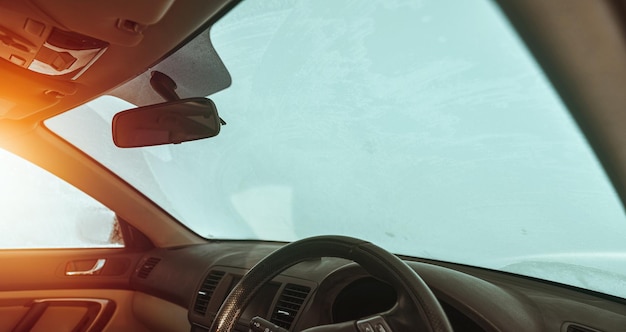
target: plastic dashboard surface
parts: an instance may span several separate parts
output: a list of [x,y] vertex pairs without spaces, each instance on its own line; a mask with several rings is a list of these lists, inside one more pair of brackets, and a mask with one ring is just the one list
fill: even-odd
[[[494,271],[445,263],[423,261],[406,261],[420,275],[433,291],[444,308],[455,330],[462,331],[567,331],[583,332],[604,331],[623,331],[626,326],[626,301],[532,279]],[[245,309],[236,329],[240,331],[248,331],[247,325],[252,317],[260,316],[292,331],[297,331],[310,327],[362,318],[389,309],[395,305],[396,294],[394,289],[375,279],[353,262],[334,258],[322,258],[301,263],[283,272],[271,282],[265,285]],[[225,241],[174,249],[157,249],[146,254],[140,261],[131,279],[131,284],[135,289],[187,308],[192,331],[206,331],[225,297],[242,275],[261,259],[282,245],[277,243],[238,241]]]

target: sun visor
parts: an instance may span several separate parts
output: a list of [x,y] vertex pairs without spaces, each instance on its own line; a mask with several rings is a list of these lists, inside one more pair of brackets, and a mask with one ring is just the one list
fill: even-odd
[[77,84],[71,81],[62,81],[23,69],[6,60],[0,59],[0,119],[20,119],[46,108],[55,105],[63,96],[75,94],[77,88]]
[[149,83],[152,71],[160,71],[173,79],[177,87],[176,92],[182,98],[205,97],[231,86],[231,77],[222,61],[211,43],[209,30],[206,30],[193,39],[174,53],[147,71],[128,82],[108,93],[138,106],[143,106],[163,102],[163,98],[153,91]]

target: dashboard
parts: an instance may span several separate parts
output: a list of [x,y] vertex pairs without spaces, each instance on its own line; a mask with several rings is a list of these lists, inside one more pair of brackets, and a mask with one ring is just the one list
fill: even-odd
[[[558,284],[501,272],[441,262],[404,258],[408,265],[418,273],[430,287],[444,309],[455,331],[555,331],[572,332],[623,331],[626,326],[626,301]],[[324,257],[300,263],[284,271],[270,282],[264,285],[244,310],[235,330],[247,332],[250,320],[257,315],[290,331],[298,331],[314,326],[344,322],[362,318],[389,310],[396,305],[398,295],[393,287],[371,276],[357,264],[344,259]],[[131,280],[132,288],[187,309],[187,317],[193,332],[207,331],[220,306],[229,292],[247,271],[265,256],[284,245],[279,243],[244,241],[215,241],[207,244],[170,249],[154,249],[141,258]]]

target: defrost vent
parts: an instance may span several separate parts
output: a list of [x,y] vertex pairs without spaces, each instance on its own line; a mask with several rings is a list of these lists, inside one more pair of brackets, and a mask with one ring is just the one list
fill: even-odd
[[137,273],[138,278],[146,279],[155,267],[160,261],[162,259],[155,257],[150,257],[142,265]]
[[600,330],[594,329],[590,327],[584,326],[574,323],[565,323],[563,328],[562,331],[569,332],[601,332]]
[[309,287],[293,284],[286,284],[277,302],[272,315],[271,322],[285,329],[290,329],[293,322],[311,289]]
[[222,271],[212,270],[205,279],[198,291],[196,299],[194,306],[194,312],[199,313],[197,314],[205,315],[211,298],[217,286],[222,278],[226,273]]

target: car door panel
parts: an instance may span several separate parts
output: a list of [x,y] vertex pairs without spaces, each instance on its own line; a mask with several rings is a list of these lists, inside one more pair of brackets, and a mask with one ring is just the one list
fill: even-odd
[[[64,331],[71,327],[70,331],[150,331],[133,315],[136,292],[130,290],[110,289],[58,289],[56,290],[12,291],[0,292],[0,332],[29,331]],[[19,330],[20,323],[32,308],[32,303],[47,301],[51,302],[35,324],[30,324],[31,329]],[[84,304],[104,300],[109,301],[110,312],[93,311],[87,312],[89,308]],[[101,315],[97,320],[87,320],[94,315]],[[88,329],[78,329],[78,325],[90,327]],[[78,322],[77,317],[84,320]]]
[[115,302],[110,299],[82,298],[73,298],[64,297],[60,298],[46,298],[26,299],[24,304],[29,310],[22,316],[19,321],[13,328],[13,332],[28,332],[49,331],[52,326],[55,331],[87,331],[102,330],[109,320],[115,309]]
[[0,250],[0,261],[3,267],[0,273],[0,332],[9,331],[19,332],[30,331],[141,331],[146,329],[133,316],[133,298],[136,294],[130,287],[129,280],[141,254],[128,252],[124,249],[108,249]]

